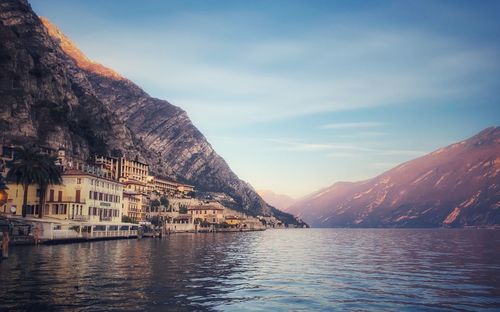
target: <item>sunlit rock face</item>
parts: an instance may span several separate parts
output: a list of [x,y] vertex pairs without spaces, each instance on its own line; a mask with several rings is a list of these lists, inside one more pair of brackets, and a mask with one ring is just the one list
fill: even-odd
[[85,159],[92,153],[106,154],[119,151],[131,158],[137,157],[150,164],[153,174],[172,177],[195,185],[198,189],[226,193],[236,201],[235,208],[251,214],[269,214],[274,215],[289,223],[297,223],[291,215],[285,214],[266,204],[250,185],[239,179],[191,122],[183,110],[163,100],[152,98],[135,84],[114,71],[90,60],[59,30],[47,20],[36,16],[25,0],[9,0],[0,2],[0,88],[1,96],[0,127],[3,143],[37,142],[56,148],[63,146],[75,156]]
[[353,183],[342,182],[312,194],[303,200],[286,210],[297,215],[313,226],[386,227],[435,227],[448,226],[452,227],[469,226],[500,225],[500,127],[492,127],[485,130],[467,140],[459,142],[398,166],[370,180]]

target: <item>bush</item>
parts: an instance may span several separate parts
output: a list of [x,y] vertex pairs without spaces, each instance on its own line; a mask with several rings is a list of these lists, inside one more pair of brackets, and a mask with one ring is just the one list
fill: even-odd
[[121,221],[127,223],[139,223],[134,219],[130,218],[129,216],[124,215],[123,214],[122,219]]

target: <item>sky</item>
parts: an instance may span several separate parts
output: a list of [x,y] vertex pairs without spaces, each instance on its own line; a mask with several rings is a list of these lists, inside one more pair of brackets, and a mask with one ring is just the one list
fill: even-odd
[[37,14],[48,18],[76,43],[88,57],[115,70],[136,83],[152,96],[166,100],[182,108],[238,176],[258,189],[267,189],[297,198],[339,181],[356,181],[371,178],[399,164],[471,136],[487,127],[500,124],[500,1],[307,1],[255,0],[207,1],[197,0],[159,1],[31,0],[31,5]]

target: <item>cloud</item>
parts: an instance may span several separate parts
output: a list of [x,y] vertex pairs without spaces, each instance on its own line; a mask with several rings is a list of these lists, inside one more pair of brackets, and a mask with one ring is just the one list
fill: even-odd
[[341,123],[327,124],[320,126],[321,129],[352,129],[369,128],[378,127],[382,125],[383,125],[383,123],[377,122],[349,122],[345,123]]
[[369,166],[373,168],[388,169],[396,167],[400,163],[390,162],[373,162],[375,163],[370,163]]
[[[165,98],[185,109],[198,124],[222,127],[280,120],[327,112],[332,112],[391,105],[407,105],[465,98],[481,92],[487,79],[472,79],[479,76],[491,75],[500,68],[495,49],[484,46],[473,46],[452,38],[405,29],[380,30],[375,27],[318,25],[303,34],[285,34],[275,37],[271,34],[258,38],[240,39],[220,16],[207,13],[203,16],[176,18],[166,27],[153,27],[147,31],[131,29],[95,33],[79,41],[86,52],[90,51],[91,56],[137,82],[154,96]],[[325,129],[368,128],[378,126],[374,121],[325,125]],[[216,22],[216,26],[210,26],[210,20]],[[195,24],[201,20],[204,27]],[[232,15],[232,23],[238,16]]]
[[368,153],[380,155],[396,155],[419,156],[426,154],[428,152],[417,150],[395,149],[374,148],[348,144],[326,143],[310,143],[292,139],[265,139],[269,142],[279,145],[278,149],[282,150],[302,152],[329,151],[335,150],[336,152],[327,155],[335,157],[340,155],[345,156],[356,154],[352,152],[364,153]]

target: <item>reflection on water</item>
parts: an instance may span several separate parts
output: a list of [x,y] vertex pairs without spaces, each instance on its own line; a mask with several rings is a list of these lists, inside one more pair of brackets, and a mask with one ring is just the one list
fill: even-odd
[[266,232],[174,235],[163,239],[124,240],[49,246],[14,247],[8,260],[0,263],[0,310],[117,310],[203,310],[378,310],[493,310],[500,306],[500,230],[405,230],[305,229],[301,230],[274,230]]

